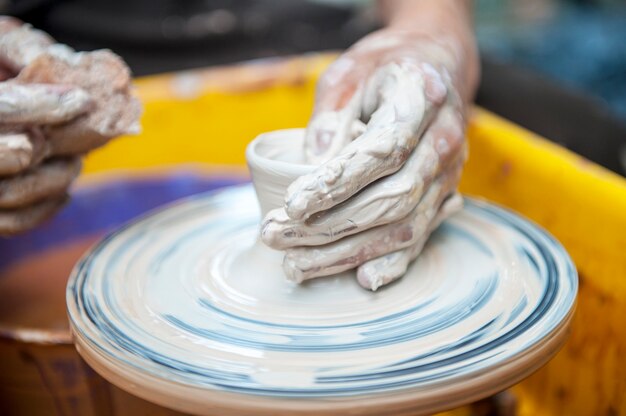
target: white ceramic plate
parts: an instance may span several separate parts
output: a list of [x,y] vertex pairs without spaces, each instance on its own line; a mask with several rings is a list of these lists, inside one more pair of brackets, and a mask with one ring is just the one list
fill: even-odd
[[360,288],[351,272],[314,280],[299,286],[285,280],[280,269],[282,254],[256,243],[259,215],[252,187],[244,186],[194,197],[159,211],[126,226],[102,240],[77,264],[67,290],[69,315],[80,353],[94,368],[112,382],[136,395],[181,411],[203,414],[343,413],[349,409],[355,414],[430,413],[481,398],[512,385],[547,361],[562,344],[575,302],[577,283],[575,268],[560,244],[536,226],[507,211],[485,203],[467,200],[465,209],[442,225],[403,279],[374,293]]

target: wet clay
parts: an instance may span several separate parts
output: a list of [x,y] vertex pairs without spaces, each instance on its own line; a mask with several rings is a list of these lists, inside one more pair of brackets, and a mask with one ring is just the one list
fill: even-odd
[[[261,239],[268,247],[286,252],[282,267],[286,278],[299,283],[312,278],[334,274],[356,268],[359,281],[365,288],[373,290],[402,276],[411,261],[417,257],[430,233],[446,218],[463,207],[461,197],[457,195],[444,210],[443,203],[454,192],[462,169],[463,153],[446,169],[447,164],[441,163],[437,147],[437,135],[429,134],[422,140],[423,144],[409,156],[407,163],[395,174],[378,181],[345,202],[305,219],[294,219],[288,215],[290,189],[307,178],[313,182],[302,189],[307,192],[322,183],[335,184],[339,179],[327,172],[318,177],[316,172],[327,167],[303,163],[303,130],[293,129],[263,134],[253,141],[247,149],[246,155],[264,220],[261,225]],[[405,250],[391,257],[386,257],[365,269],[359,267],[385,255]],[[441,116],[437,121],[445,124],[449,119]],[[394,274],[381,273],[386,269],[394,269]],[[338,170],[339,178],[344,174]],[[321,198],[311,197],[319,202]]]
[[66,311],[65,292],[67,280],[73,267],[85,251],[98,240],[99,236],[90,236],[82,239],[73,241],[25,258],[0,271],[0,328],[24,328],[58,330],[69,330]]

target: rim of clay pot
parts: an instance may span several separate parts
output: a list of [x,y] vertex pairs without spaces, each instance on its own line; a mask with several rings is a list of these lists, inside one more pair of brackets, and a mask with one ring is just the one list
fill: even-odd
[[262,216],[263,217],[271,210],[283,206],[286,190],[294,180],[313,171],[317,166],[304,163],[303,151],[304,145],[304,129],[286,129],[264,133],[256,137],[248,146],[246,150],[246,157]]
[[251,169],[256,171],[273,172],[277,174],[286,174],[296,176],[300,176],[308,173],[312,170],[313,165],[302,163],[297,163],[280,160],[280,156],[277,149],[301,149],[303,145],[305,129],[300,128],[294,128],[292,129],[284,129],[261,134],[254,139],[246,148],[246,160]]

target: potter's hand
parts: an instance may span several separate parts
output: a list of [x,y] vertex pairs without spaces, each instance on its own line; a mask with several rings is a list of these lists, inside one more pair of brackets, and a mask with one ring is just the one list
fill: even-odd
[[403,275],[410,261],[418,255],[430,233],[449,215],[459,209],[462,203],[456,189],[465,156],[464,127],[465,104],[468,100],[459,56],[444,44],[422,34],[387,29],[366,37],[336,61],[324,75],[318,86],[318,101],[306,135],[306,156],[310,162],[322,165],[310,174],[297,179],[287,191],[285,208],[269,212],[262,227],[262,241],[274,248],[286,250],[283,268],[290,279],[297,281],[335,273],[357,267],[358,282],[366,288],[375,289]]
[[46,138],[42,128],[67,122],[84,113],[88,112],[93,104],[86,90],[69,85],[33,84],[21,82],[15,78],[28,64],[42,54],[47,52],[71,56],[74,52],[65,46],[57,44],[47,35],[11,18],[0,16],[0,235],[14,234],[33,227],[59,209],[66,199],[67,189],[80,170],[80,160],[70,152],[66,152],[61,143]]

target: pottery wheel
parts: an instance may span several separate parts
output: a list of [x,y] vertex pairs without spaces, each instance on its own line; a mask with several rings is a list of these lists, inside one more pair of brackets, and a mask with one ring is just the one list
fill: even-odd
[[554,355],[563,342],[575,301],[577,282],[576,271],[562,247],[540,228],[507,211],[482,202],[467,200],[464,210],[444,223],[429,241],[423,253],[400,281],[373,293],[359,287],[352,272],[318,279],[299,285],[286,281],[281,270],[282,254],[257,243],[259,216],[254,192],[249,185],[194,197],[160,210],[126,226],[103,239],[77,264],[67,290],[69,316],[79,352],[95,370],[118,386],[138,396],[177,410],[200,414],[248,414],[339,413],[349,410],[354,414],[430,413],[472,401],[504,389],[530,374]]

